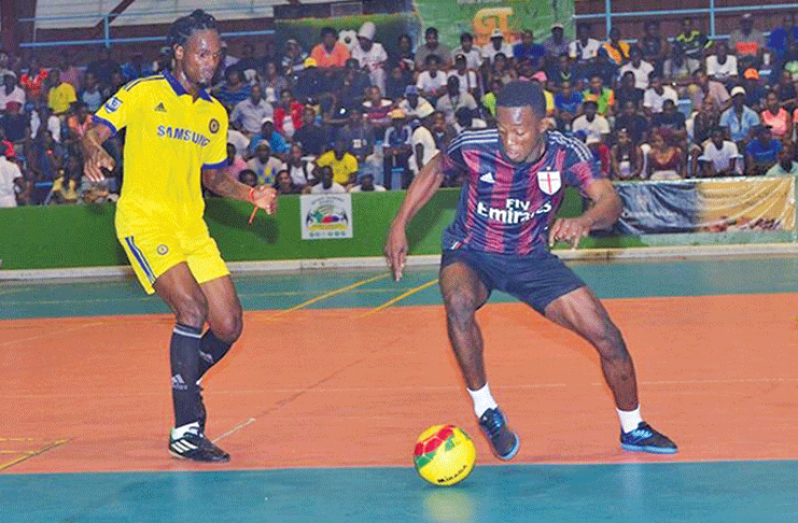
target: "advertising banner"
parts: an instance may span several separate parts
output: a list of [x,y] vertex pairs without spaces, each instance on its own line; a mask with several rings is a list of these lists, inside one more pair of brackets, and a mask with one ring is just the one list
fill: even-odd
[[302,240],[331,239],[353,238],[352,210],[351,195],[345,192],[344,194],[303,195],[300,198],[300,215],[302,235]]

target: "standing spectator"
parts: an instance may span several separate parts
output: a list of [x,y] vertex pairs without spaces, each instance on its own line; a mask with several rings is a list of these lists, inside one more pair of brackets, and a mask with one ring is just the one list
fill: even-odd
[[287,138],[292,138],[296,130],[302,126],[302,117],[303,105],[294,98],[293,94],[288,88],[281,92],[280,104],[274,109],[274,126],[275,130]]
[[47,70],[40,67],[38,58],[35,55],[30,57],[27,72],[22,74],[20,78],[20,84],[26,93],[26,99],[31,102],[35,103],[41,100],[44,84],[50,74]]
[[769,169],[766,173],[767,176],[793,176],[798,175],[798,162],[793,161],[795,148],[793,142],[784,142],[781,150],[778,154],[778,162]]
[[285,78],[280,73],[276,62],[272,61],[267,61],[265,65],[265,77],[263,83],[263,91],[266,102],[272,105],[276,104],[280,97],[282,90],[288,88],[288,83]]
[[134,52],[131,56],[130,60],[122,65],[121,70],[126,82],[129,82],[136,79],[152,75],[153,71],[148,65],[144,63],[142,52]]
[[774,54],[772,62],[776,64],[783,64],[788,48],[789,42],[798,40],[798,28],[794,25],[792,16],[786,15],[782,15],[782,24],[771,31],[768,38],[767,48]]
[[0,156],[0,208],[9,208],[17,206],[16,194],[17,188],[22,186],[23,178],[22,173],[18,165],[7,158],[7,153]]
[[777,163],[779,151],[782,149],[782,143],[772,137],[770,127],[765,125],[757,125],[752,129],[753,139],[745,146],[745,174],[750,176],[753,175],[764,175],[767,171]]
[[730,96],[723,84],[710,78],[702,69],[697,69],[693,76],[693,83],[689,85],[687,91],[691,100],[692,110],[700,110],[703,101],[709,97],[719,111],[724,109],[729,105]]
[[699,161],[702,175],[706,177],[729,176],[739,175],[738,162],[740,158],[739,150],[734,142],[725,139],[723,128],[716,127],[711,130],[711,139],[705,142],[703,148],[703,154],[699,157]]
[[685,163],[683,159],[683,153],[681,149],[671,144],[667,132],[663,130],[655,130],[652,134],[652,146],[647,156],[648,179],[655,181],[680,179],[685,177]]
[[87,73],[85,76],[85,86],[79,97],[80,101],[86,105],[88,111],[93,114],[99,109],[103,102],[104,98],[96,78],[93,73]]
[[602,48],[606,50],[610,59],[619,67],[629,61],[629,55],[630,47],[629,43],[621,39],[621,34],[620,30],[617,26],[613,26],[609,35],[609,40],[602,44]]
[[303,110],[302,122],[302,126],[296,130],[293,136],[293,141],[301,146],[303,151],[308,154],[314,156],[319,156],[327,149],[329,141],[328,131],[318,124],[316,112],[312,106],[305,106]]
[[462,54],[455,54],[454,67],[448,74],[448,78],[456,77],[458,79],[461,93],[468,93],[477,98],[481,95],[480,85],[478,76],[476,72],[467,68],[467,58]]
[[334,175],[332,167],[327,164],[319,169],[319,176],[320,182],[309,189],[309,194],[335,194],[346,193],[345,187],[341,184],[334,181]]
[[50,71],[49,81],[51,86],[48,96],[48,105],[54,114],[58,116],[64,115],[69,109],[72,103],[76,101],[77,97],[73,86],[66,82],[62,82],[60,78],[60,72],[57,68]]
[[650,115],[662,112],[663,108],[663,102],[670,99],[674,104],[678,103],[678,96],[675,90],[671,87],[667,85],[663,85],[662,78],[652,72],[649,88],[645,91],[643,105],[644,110]]
[[468,92],[462,93],[460,89],[459,79],[455,76],[449,76],[446,87],[446,94],[438,99],[436,106],[436,110],[442,112],[448,125],[454,125],[455,121],[455,112],[462,107],[467,107],[473,111],[478,108],[476,101],[472,95]]
[[642,50],[636,46],[630,49],[630,62],[620,68],[619,75],[623,76],[627,72],[633,72],[635,79],[635,87],[645,90],[648,86],[651,73],[654,72],[654,68],[652,64],[642,60]]
[[623,180],[640,179],[644,164],[642,150],[638,144],[632,141],[626,128],[621,128],[617,130],[616,142],[611,149],[610,153],[611,171],[611,175],[614,180]]
[[478,71],[482,64],[482,55],[480,50],[474,47],[473,42],[473,37],[471,33],[465,32],[460,35],[460,46],[456,48],[452,51],[452,55],[456,57],[461,54],[464,57],[466,68],[472,71]]
[[772,90],[768,93],[767,97],[766,108],[760,114],[761,121],[764,125],[769,126],[773,137],[782,140],[791,140],[793,135],[793,119],[787,110],[781,106],[776,92]]
[[621,112],[616,117],[614,123],[614,128],[616,135],[621,129],[625,129],[630,139],[635,145],[639,145],[645,142],[649,126],[648,120],[640,112],[640,107],[631,100],[626,100],[621,106]]
[[521,42],[515,44],[512,48],[512,54],[510,56],[514,58],[517,63],[527,59],[531,61],[534,68],[538,69],[543,67],[546,51],[542,44],[535,43],[533,30],[525,29],[521,33]]
[[597,113],[598,109],[598,105],[596,101],[592,100],[586,100],[583,105],[584,114],[574,119],[572,125],[572,130],[575,134],[580,131],[584,131],[587,140],[606,142],[610,133],[610,128],[607,119]]
[[263,97],[263,91],[261,85],[257,84],[251,86],[249,98],[242,101],[235,105],[229,120],[230,124],[251,136],[259,132],[264,118],[274,116],[274,108]]
[[750,132],[755,126],[760,124],[760,119],[756,112],[745,105],[746,90],[742,87],[738,86],[733,88],[731,92],[732,100],[732,105],[721,114],[720,125],[726,129],[730,138],[737,143],[738,148],[744,147],[750,138]]
[[114,87],[111,78],[113,73],[117,72],[122,73],[118,63],[110,58],[109,50],[103,46],[98,48],[97,57],[95,60],[88,64],[86,71],[94,74],[102,87]]
[[224,82],[215,90],[214,95],[219,102],[226,107],[228,111],[232,110],[236,105],[250,97],[251,93],[251,85],[242,81],[240,72],[234,68],[228,68],[224,74]]
[[317,182],[313,174],[315,167],[309,159],[305,157],[302,148],[296,143],[291,145],[290,153],[287,163],[287,168],[290,176],[295,186],[299,188],[300,190]]
[[333,181],[343,186],[347,186],[355,182],[358,169],[358,164],[357,160],[354,156],[347,152],[347,143],[340,139],[336,139],[332,150],[325,153],[315,160],[321,174],[319,178],[323,181],[324,168],[330,168],[333,174]]
[[270,147],[267,142],[263,141],[257,144],[255,151],[255,156],[248,161],[247,167],[255,172],[258,179],[259,184],[272,186],[275,181],[277,172],[285,167],[283,162],[272,156]]
[[631,71],[627,71],[621,76],[620,85],[614,92],[616,103],[621,109],[629,101],[639,108],[642,108],[642,104],[644,97],[644,89],[636,88],[635,74]]
[[398,108],[402,110],[406,117],[411,121],[422,113],[431,114],[434,110],[431,104],[424,98],[420,96],[417,86],[411,85],[405,89],[405,97],[398,104]]
[[[386,130],[383,142],[383,180],[387,189],[401,189],[407,187],[406,179],[406,172],[408,168],[408,162],[411,152],[411,138],[412,132],[409,125],[405,124],[405,114],[397,109],[391,112],[391,126]],[[394,170],[398,171],[398,176],[394,176]]]
[[72,85],[76,92],[80,92],[82,87],[81,77],[82,77],[80,70],[72,64],[71,55],[70,51],[64,50],[60,53],[60,57],[58,67],[59,68],[62,81],[68,82]]
[[562,55],[567,56],[570,42],[564,38],[564,29],[563,24],[557,22],[551,25],[551,36],[544,40],[543,45],[547,62],[552,63],[557,62]]
[[2,80],[3,84],[0,88],[0,111],[5,111],[8,102],[18,102],[23,108],[27,100],[24,90],[17,85],[17,77],[12,71],[8,71],[3,74]]
[[686,57],[694,60],[703,61],[703,52],[710,47],[712,43],[705,34],[698,30],[693,28],[693,22],[691,17],[684,17],[682,20],[682,31],[675,39],[675,43],[681,46]]
[[448,69],[451,64],[451,50],[445,45],[440,43],[438,39],[438,30],[434,27],[428,27],[425,31],[425,44],[419,47],[416,51],[416,69],[421,70],[428,66],[427,57],[431,55],[437,56],[439,66]]
[[729,45],[733,49],[738,59],[740,69],[744,70],[750,68],[758,69],[762,64],[762,60],[766,45],[764,35],[758,30],[754,28],[754,21],[750,13],[744,13],[740,19],[740,28],[732,31],[729,40]]
[[728,54],[728,45],[723,41],[716,43],[715,50],[715,54],[711,55],[706,58],[706,71],[708,76],[713,79],[723,83],[728,87],[738,77],[738,64],[737,57],[732,54]]
[[441,61],[437,55],[431,54],[426,60],[426,69],[419,74],[416,84],[421,95],[432,103],[436,103],[438,98],[444,94],[446,89],[447,76],[445,72],[440,71]]
[[663,66],[668,54],[668,42],[660,35],[660,24],[658,20],[649,20],[644,25],[644,35],[640,43],[642,51],[643,59],[652,65],[659,74],[663,74]]
[[382,92],[385,92],[385,83],[386,79],[385,70],[385,64],[388,58],[387,54],[381,44],[373,41],[376,32],[376,28],[373,22],[367,21],[361,27],[358,33],[358,41],[352,50],[352,57],[358,61],[361,68],[365,69],[369,75],[372,85],[379,87]]
[[390,119],[389,115],[394,103],[390,100],[382,97],[382,93],[378,87],[373,86],[367,89],[367,97],[363,104],[364,111],[366,115],[366,119],[374,126],[375,132],[380,133],[390,125]]
[[333,27],[324,27],[321,31],[321,42],[314,47],[311,52],[310,57],[314,59],[318,67],[327,71],[339,70],[344,68],[346,60],[350,58],[350,52],[344,44],[338,41],[338,33]]
[[603,78],[599,75],[593,75],[590,80],[589,88],[582,93],[585,101],[591,101],[596,102],[599,115],[608,116],[612,115],[615,103],[615,99],[613,90],[603,85]]

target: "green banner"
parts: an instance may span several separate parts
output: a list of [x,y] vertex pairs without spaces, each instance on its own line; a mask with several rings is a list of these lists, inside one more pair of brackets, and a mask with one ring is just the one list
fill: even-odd
[[507,42],[512,44],[520,40],[521,30],[529,29],[534,32],[535,40],[539,42],[550,36],[551,25],[558,22],[563,24],[566,36],[572,38],[574,34],[573,18],[574,12],[574,0],[414,0],[415,8],[422,22],[422,30],[428,27],[436,27],[439,32],[439,41],[453,48],[459,46],[459,37],[462,32],[470,32],[475,35],[475,44],[481,46],[488,43],[490,34],[495,28],[501,29]]

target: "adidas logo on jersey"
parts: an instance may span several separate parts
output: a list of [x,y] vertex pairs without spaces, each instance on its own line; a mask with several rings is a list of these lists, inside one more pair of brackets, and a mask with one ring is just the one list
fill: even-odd
[[479,179],[480,181],[485,182],[490,184],[494,184],[495,183],[495,179],[494,178],[493,173],[489,172],[487,173],[482,175]]
[[154,109],[155,112],[158,112],[167,113],[167,111],[163,103],[161,102],[159,102],[159,103]]

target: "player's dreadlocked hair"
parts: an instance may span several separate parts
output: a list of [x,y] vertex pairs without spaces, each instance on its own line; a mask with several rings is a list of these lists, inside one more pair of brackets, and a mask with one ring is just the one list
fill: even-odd
[[171,26],[167,35],[167,44],[171,49],[177,45],[183,46],[188,39],[195,31],[211,29],[217,29],[217,24],[215,18],[201,9],[197,9],[189,15],[177,19]]
[[546,116],[546,103],[542,88],[537,84],[529,81],[519,80],[515,80],[506,84],[496,97],[496,106],[510,108],[530,106],[535,114],[540,117]]

